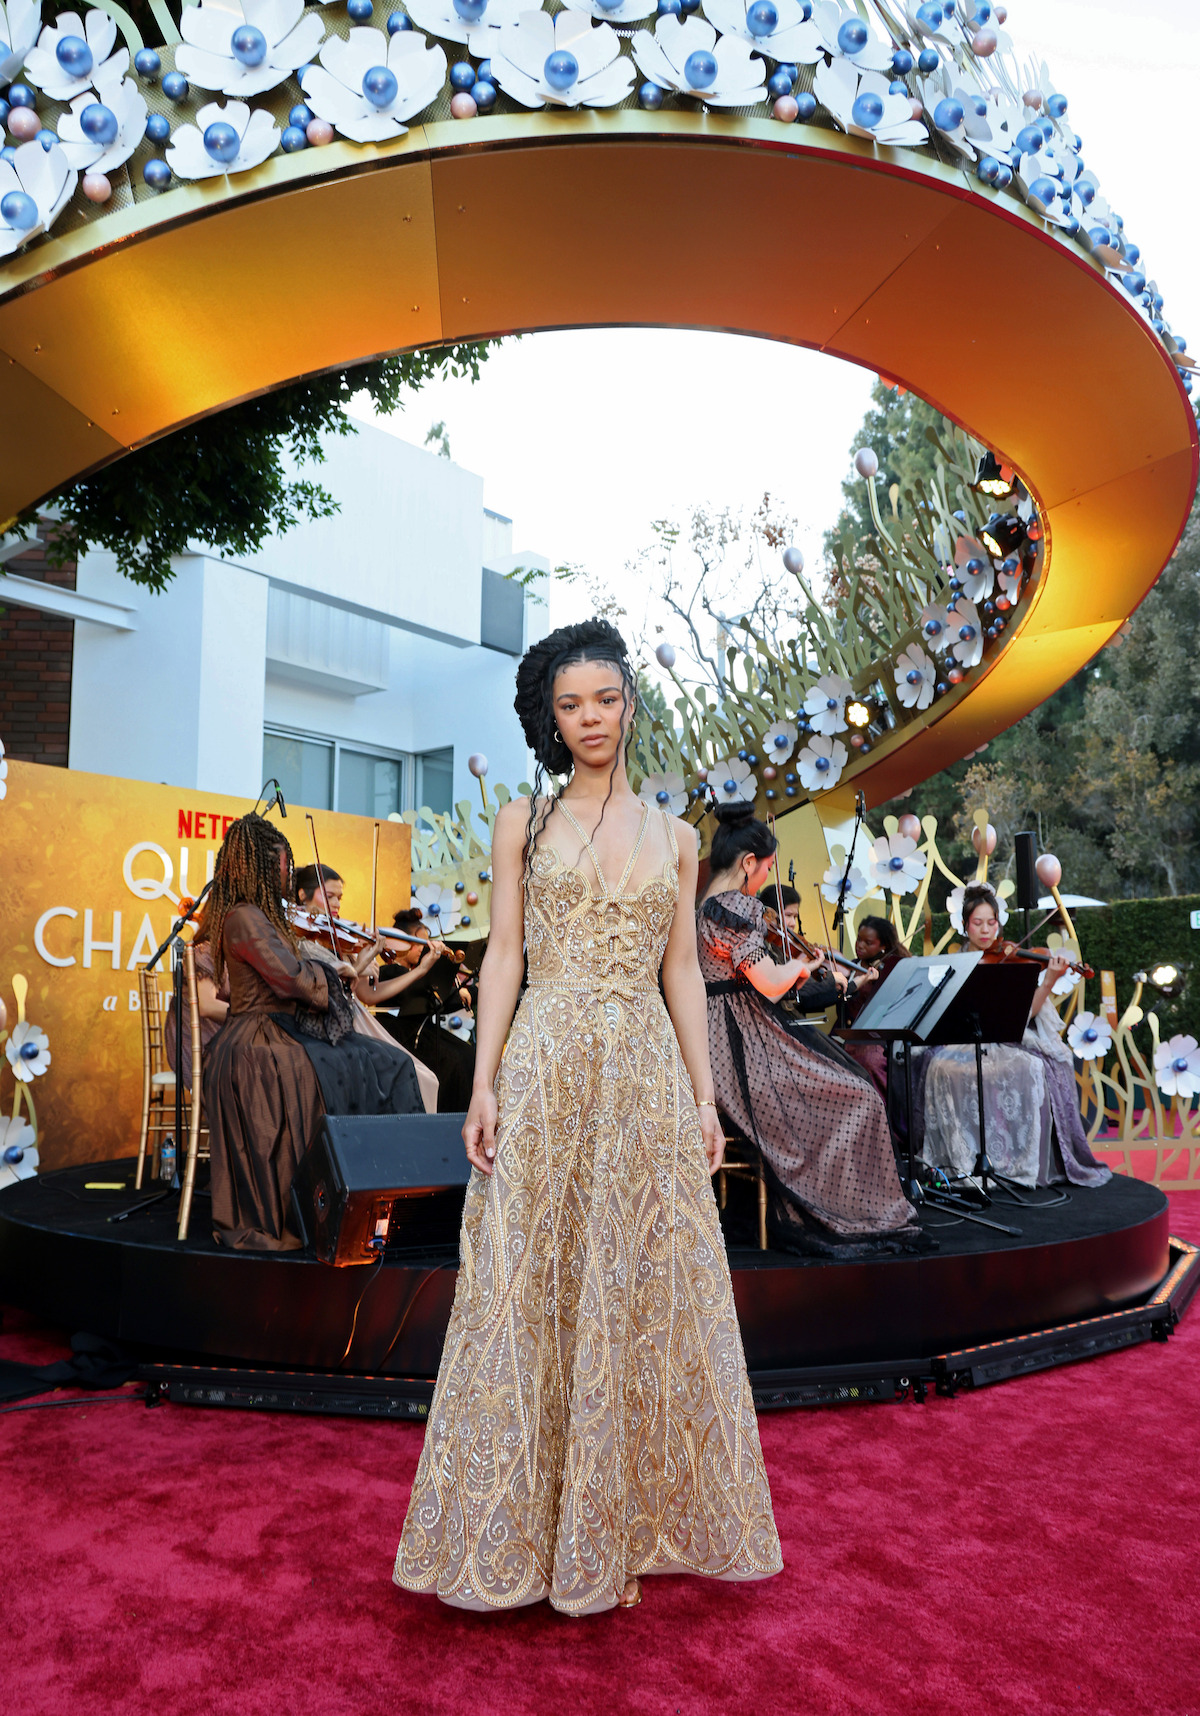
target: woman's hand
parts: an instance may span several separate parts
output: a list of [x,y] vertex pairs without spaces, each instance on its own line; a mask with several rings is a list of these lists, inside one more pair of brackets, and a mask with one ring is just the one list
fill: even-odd
[[725,1140],[717,1110],[708,1104],[698,1107],[698,1112],[703,1142],[709,1168],[710,1175],[715,1174],[722,1165],[725,1148]]
[[336,974],[344,979],[355,980],[360,976],[355,965],[344,959],[335,962],[334,969]]
[[1051,955],[1042,982],[1048,987],[1052,987],[1055,982],[1065,974],[1069,966],[1069,959],[1063,952],[1051,949]]
[[830,967],[835,984],[839,993],[845,993],[850,974],[841,966],[834,965]]
[[468,1159],[473,1166],[489,1177],[493,1174],[498,1107],[494,1092],[490,1088],[473,1092],[462,1133]]

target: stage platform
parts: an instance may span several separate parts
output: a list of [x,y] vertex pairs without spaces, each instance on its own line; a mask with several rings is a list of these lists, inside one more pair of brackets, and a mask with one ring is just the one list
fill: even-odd
[[[207,1230],[208,1199],[196,1198],[189,1241],[174,1240],[176,1197],[133,1191],[133,1162],[124,1160],[46,1173],[0,1192],[0,1298],[65,1329],[107,1337],[136,1351],[154,1379],[176,1398],[410,1416],[425,1411],[456,1283],[459,1191],[422,1200],[381,1264],[335,1270],[303,1254],[230,1254],[215,1247]],[[1200,1281],[1200,1254],[1169,1241],[1167,1198],[1153,1186],[1119,1175],[1101,1189],[1023,1193],[1021,1206],[1004,1196],[985,1214],[1022,1232],[1015,1238],[927,1208],[921,1221],[938,1248],[921,1254],[809,1258],[748,1248],[748,1210],[733,1196],[725,1220],[736,1299],[756,1399],[763,1407],[893,1397],[934,1382],[945,1391],[1166,1334]],[[87,1190],[90,1181],[122,1182],[121,1190]],[[240,1378],[255,1397],[233,1400]]]

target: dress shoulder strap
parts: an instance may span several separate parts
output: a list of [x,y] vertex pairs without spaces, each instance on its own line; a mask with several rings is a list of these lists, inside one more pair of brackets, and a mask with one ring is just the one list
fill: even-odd
[[673,826],[673,820],[665,809],[661,811],[669,842],[673,862],[677,869],[679,858],[679,849]]

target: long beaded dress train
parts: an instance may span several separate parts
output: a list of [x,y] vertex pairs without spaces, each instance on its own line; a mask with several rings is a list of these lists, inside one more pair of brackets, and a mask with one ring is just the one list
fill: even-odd
[[[524,901],[528,981],[508,1037],[497,1081],[499,1116],[494,1174],[473,1173],[465,1202],[457,1288],[422,1452],[393,1573],[396,1584],[471,1609],[511,1608],[545,1598],[564,1613],[580,1615],[612,1608],[631,1576],[680,1571],[743,1581],[770,1576],[783,1566],[694,1093],[656,982],[678,897],[677,851],[670,819],[644,809],[638,838],[617,888],[609,890],[590,843],[561,800],[558,807],[590,857],[600,889],[546,844],[535,850]],[[651,821],[658,862],[639,887],[630,887]]]

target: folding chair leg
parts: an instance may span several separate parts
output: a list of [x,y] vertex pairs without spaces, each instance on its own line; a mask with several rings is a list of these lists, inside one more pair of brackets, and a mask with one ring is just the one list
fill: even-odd
[[716,1178],[717,1183],[716,1187],[718,1208],[723,1211],[726,1207],[727,1197],[727,1178],[724,1168],[718,1170]]
[[768,1250],[767,1231],[767,1188],[764,1174],[760,1163],[757,1181],[758,1207],[759,1250],[764,1251]]

